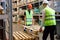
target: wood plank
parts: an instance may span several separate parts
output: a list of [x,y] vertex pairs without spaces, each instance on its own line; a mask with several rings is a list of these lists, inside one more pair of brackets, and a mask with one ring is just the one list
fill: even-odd
[[24,38],[21,40],[26,40],[26,38],[17,32],[16,31],[17,35],[20,35],[18,36]]
[[18,33],[14,33],[19,39],[17,40],[22,40],[22,37],[18,37],[20,36],[16,34]]
[[[22,34],[23,34],[29,38],[29,40],[33,39],[32,38],[31,36],[27,34],[22,32]],[[20,31],[19,30],[19,32],[20,32]]]
[[18,39],[14,33],[13,36],[13,40],[18,40]]
[[29,39],[24,33],[20,32],[18,33],[22,34],[27,40],[29,40]]

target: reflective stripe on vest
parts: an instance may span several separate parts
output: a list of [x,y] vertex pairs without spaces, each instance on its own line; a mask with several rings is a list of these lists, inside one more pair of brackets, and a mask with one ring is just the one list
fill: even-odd
[[48,19],[44,19],[47,20],[55,20],[55,18],[50,18]]
[[44,17],[54,16],[56,15],[47,15]]
[[33,16],[32,9],[29,14],[28,10],[26,10],[26,25],[28,25],[32,24],[32,20]]
[[28,18],[26,19],[27,21],[25,22],[32,22],[32,18]]
[[48,7],[46,7],[45,10],[45,20],[44,25],[47,26],[56,25],[55,15],[55,11],[52,9]]

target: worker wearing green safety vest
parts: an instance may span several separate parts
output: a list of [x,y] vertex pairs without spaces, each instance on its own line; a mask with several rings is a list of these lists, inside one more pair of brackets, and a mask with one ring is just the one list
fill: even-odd
[[[44,8],[43,12],[43,16],[42,19],[43,17],[42,23],[44,24],[42,24],[45,28],[43,32],[43,37],[42,38],[43,40],[47,40],[48,35],[50,32],[50,39],[53,40],[54,40],[54,33],[56,25],[55,12],[55,10],[54,10],[48,6],[48,1],[44,0],[46,1],[43,1],[43,10]],[[42,30],[42,27],[39,29]]]
[[55,11],[52,9],[48,7],[45,8],[45,14],[46,12],[45,16],[45,20],[44,25],[47,26],[56,25],[55,15]]
[[26,15],[25,20],[26,18],[25,22],[26,26],[31,26],[32,24],[33,12],[31,9],[32,9],[32,5],[30,3],[27,8],[29,9],[25,11],[24,15]]

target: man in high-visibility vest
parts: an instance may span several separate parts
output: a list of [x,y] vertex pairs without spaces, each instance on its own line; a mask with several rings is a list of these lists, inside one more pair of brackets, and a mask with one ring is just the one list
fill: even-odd
[[[41,25],[44,25],[45,28],[43,32],[43,37],[42,38],[43,40],[47,40],[48,34],[50,34],[50,39],[53,40],[54,40],[54,33],[56,25],[55,12],[55,10],[54,10],[48,6],[48,1],[46,0],[44,0],[42,6],[43,7],[43,11],[42,22],[43,24]],[[40,33],[42,31],[42,27],[39,29],[41,30]]]
[[27,8],[29,8],[25,11],[24,16],[25,14],[25,25],[27,26],[31,26],[32,24],[33,16],[32,5],[33,4],[28,4]]

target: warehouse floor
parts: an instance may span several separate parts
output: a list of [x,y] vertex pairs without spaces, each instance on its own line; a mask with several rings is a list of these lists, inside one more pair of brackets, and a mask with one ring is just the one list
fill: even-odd
[[[21,25],[16,25],[18,24],[13,23],[13,32],[18,31],[23,31]],[[42,40],[42,33],[39,33],[40,39],[41,40]],[[50,40],[50,37],[48,36],[47,40]],[[56,38],[54,39],[56,40]]]

